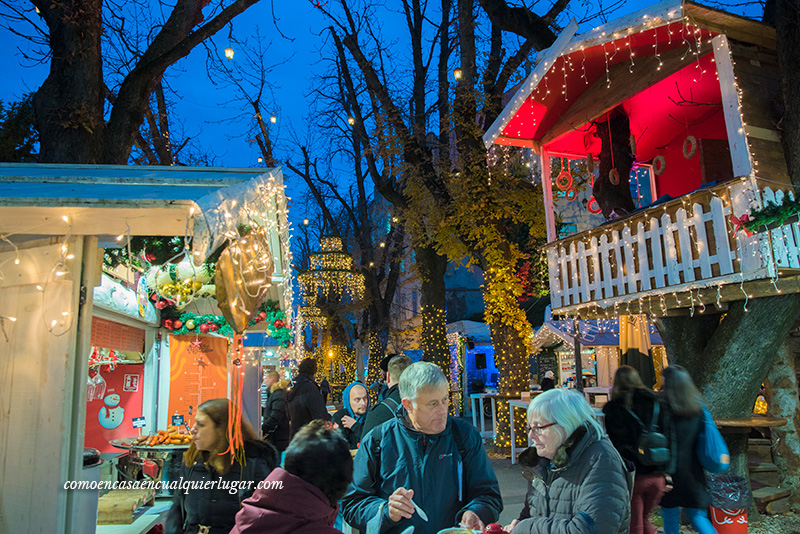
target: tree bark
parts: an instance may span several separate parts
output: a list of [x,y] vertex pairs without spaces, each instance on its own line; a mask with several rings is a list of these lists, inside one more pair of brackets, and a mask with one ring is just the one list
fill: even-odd
[[785,419],[789,422],[784,426],[771,429],[771,438],[773,445],[773,461],[778,468],[782,487],[792,487],[792,500],[800,504],[800,479],[797,475],[800,470],[800,437],[798,433],[800,422],[800,403],[798,403],[798,385],[796,376],[797,368],[798,344],[796,339],[789,337],[779,348],[766,382],[766,396],[769,406],[768,415]]
[[[715,318],[709,319],[677,317],[663,317],[657,323],[666,347],[670,363],[682,364],[687,368],[715,418],[743,418],[751,416],[754,404],[761,385],[774,361],[776,353],[785,342],[791,328],[800,314],[800,293],[749,300],[746,309],[743,301],[731,302],[727,313],[714,329]],[[731,454],[730,473],[749,479],[746,452],[747,434],[727,434],[726,438]]]
[[43,0],[35,0],[34,3],[47,24],[52,57],[48,76],[34,96],[36,127],[40,136],[39,162],[96,163],[101,159],[104,124],[103,113],[104,91],[101,50],[102,20],[102,0],[68,0],[64,2],[51,2]]

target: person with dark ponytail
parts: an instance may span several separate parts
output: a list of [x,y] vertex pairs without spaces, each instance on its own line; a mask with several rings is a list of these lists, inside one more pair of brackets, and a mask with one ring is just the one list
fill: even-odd
[[603,406],[606,430],[611,441],[622,457],[634,464],[636,469],[631,504],[630,534],[655,534],[656,530],[649,520],[651,511],[659,502],[665,490],[666,482],[665,470],[671,470],[669,466],[644,465],[635,451],[642,435],[642,426],[650,429],[654,414],[656,414],[656,430],[661,433],[665,433],[666,408],[662,407],[653,391],[645,387],[636,369],[623,364],[616,372],[611,393],[611,400]]
[[264,480],[277,464],[277,452],[271,445],[258,439],[247,420],[242,418],[239,430],[244,442],[242,451],[231,454],[228,436],[229,417],[234,407],[229,399],[218,398],[206,401],[199,405],[191,431],[193,442],[185,454],[177,479],[187,486],[177,489],[165,523],[165,534],[227,534],[234,525],[236,515],[244,499],[251,495],[260,481]]

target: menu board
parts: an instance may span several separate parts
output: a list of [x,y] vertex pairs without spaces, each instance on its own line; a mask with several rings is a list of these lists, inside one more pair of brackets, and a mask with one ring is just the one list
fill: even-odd
[[170,336],[170,387],[168,411],[169,416],[180,415],[188,425],[192,425],[198,405],[210,399],[227,397],[227,363],[228,341],[225,337],[193,336]]
[[546,348],[539,352],[536,357],[538,370],[539,382],[547,371],[553,371],[557,382],[560,375],[559,370],[558,357],[555,351]]

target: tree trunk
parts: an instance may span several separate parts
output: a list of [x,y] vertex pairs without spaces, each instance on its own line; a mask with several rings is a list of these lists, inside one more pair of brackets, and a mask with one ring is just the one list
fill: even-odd
[[414,248],[416,256],[417,266],[421,281],[421,305],[422,325],[421,344],[423,352],[423,360],[434,363],[440,367],[446,376],[450,377],[450,353],[446,336],[446,295],[444,278],[447,267],[447,258],[441,255],[431,246],[424,246],[418,245]]
[[[658,327],[664,341],[670,363],[684,365],[702,393],[711,413],[717,418],[742,418],[751,416],[759,389],[775,359],[775,354],[783,344],[800,312],[800,293],[749,300],[746,309],[743,301],[731,302],[725,318],[683,317],[664,317],[658,320]],[[731,474],[749,478],[746,452],[747,434],[726,434],[731,456]]]
[[793,488],[792,497],[794,502],[800,502],[800,479],[797,475],[800,470],[800,438],[798,434],[798,424],[800,424],[800,405],[798,401],[798,385],[796,376],[797,340],[789,337],[778,350],[766,383],[766,396],[769,406],[768,415],[787,419],[788,423],[784,426],[771,429],[771,438],[773,445],[773,460],[779,471],[781,486]]
[[101,160],[104,123],[103,117],[104,89],[102,73],[101,40],[102,28],[101,24],[102,2],[98,0],[68,0],[64,2],[48,2],[36,0],[35,4],[48,25],[52,57],[48,77],[36,93],[34,99],[36,127],[40,135],[39,162],[78,163],[97,163]]

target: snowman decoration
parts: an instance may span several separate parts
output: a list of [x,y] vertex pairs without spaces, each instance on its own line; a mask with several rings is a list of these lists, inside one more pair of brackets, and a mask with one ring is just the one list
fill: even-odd
[[100,408],[98,416],[99,422],[102,427],[110,430],[118,427],[122,423],[124,416],[124,409],[119,406],[120,398],[119,394],[109,394],[103,400],[105,405]]

